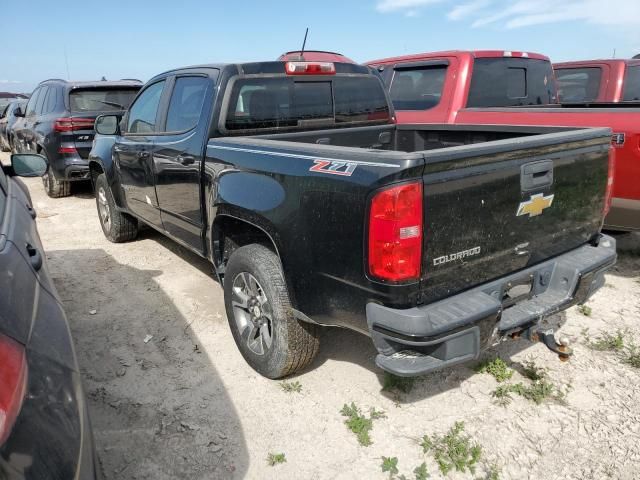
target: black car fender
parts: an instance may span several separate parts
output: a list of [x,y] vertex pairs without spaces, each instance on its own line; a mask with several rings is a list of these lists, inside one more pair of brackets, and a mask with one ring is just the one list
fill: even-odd
[[113,149],[115,142],[115,136],[108,136],[96,135],[92,148],[89,155],[89,166],[91,173],[91,180],[95,187],[95,180],[100,173],[104,173],[111,190],[116,205],[119,209],[126,210],[126,205],[123,198],[121,189],[117,180],[117,172],[113,157]]

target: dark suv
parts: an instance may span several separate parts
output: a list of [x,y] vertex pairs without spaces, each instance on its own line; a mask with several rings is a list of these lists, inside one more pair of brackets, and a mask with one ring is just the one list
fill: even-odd
[[20,115],[24,117],[16,124],[14,137],[16,151],[22,153],[32,152],[44,155],[51,166],[42,180],[47,194],[55,198],[68,196],[70,192],[70,181],[89,180],[88,155],[91,149],[94,132],[94,120],[99,114],[118,112],[127,108],[143,84],[137,80],[80,82],[70,82],[59,79],[52,79],[41,82],[33,92],[25,109]]

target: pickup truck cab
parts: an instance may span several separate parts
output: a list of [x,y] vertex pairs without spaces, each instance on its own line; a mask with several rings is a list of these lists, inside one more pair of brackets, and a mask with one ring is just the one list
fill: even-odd
[[558,86],[559,100],[564,103],[599,102],[629,102],[640,101],[640,59],[606,59],[602,60],[586,60],[557,63],[553,65]]
[[477,125],[503,125],[608,127],[613,131],[612,144],[615,151],[615,169],[612,207],[605,221],[605,228],[624,231],[640,229],[640,109],[631,104],[559,104],[551,63],[547,57],[529,52],[497,51],[455,51],[417,54],[372,61],[367,64],[378,69],[389,90],[399,124],[410,123]]
[[[342,326],[369,335],[378,351],[377,366],[399,375],[416,375],[477,358],[481,350],[512,333],[530,334],[543,317],[585,300],[603,283],[603,272],[615,262],[615,241],[599,234],[608,194],[607,179],[610,137],[609,129],[585,129],[431,125],[397,125],[380,77],[363,65],[295,61],[211,65],[173,70],[154,77],[145,85],[124,116],[106,115],[96,119],[97,138],[89,158],[99,217],[105,236],[115,243],[134,239],[141,223],[147,224],[210,261],[224,290],[226,313],[234,339],[247,362],[265,377],[280,378],[309,365],[319,347],[318,326]],[[563,353],[550,335],[535,333],[555,351]]]

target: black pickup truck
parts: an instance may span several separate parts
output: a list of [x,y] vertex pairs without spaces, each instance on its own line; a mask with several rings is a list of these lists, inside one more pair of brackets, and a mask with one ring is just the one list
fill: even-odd
[[556,343],[552,333],[538,330],[537,324],[545,317],[585,300],[604,283],[604,273],[616,260],[615,241],[600,233],[608,192],[608,164],[611,134],[609,129],[435,125],[397,125],[381,80],[366,67],[346,63],[267,62],[190,67],[166,72],[148,81],[124,116],[100,116],[90,162],[100,221],[106,237],[115,243],[134,239],[143,222],[211,261],[224,290],[227,317],[237,345],[248,363],[265,377],[279,378],[305,367],[318,351],[318,325],[347,327],[369,335],[378,351],[376,365],[392,373],[412,376],[477,358],[482,349],[517,334],[542,340],[557,354],[568,356],[567,346]]

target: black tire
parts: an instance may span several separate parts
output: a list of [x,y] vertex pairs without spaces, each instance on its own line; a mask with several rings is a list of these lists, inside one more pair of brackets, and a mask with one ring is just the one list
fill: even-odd
[[112,193],[107,181],[105,174],[99,174],[95,183],[96,206],[97,206],[99,220],[104,234],[107,239],[114,243],[120,243],[129,241],[136,238],[138,231],[138,222],[136,218],[117,209]]
[[49,167],[46,174],[42,178],[45,191],[50,198],[60,198],[70,196],[70,188],[71,186],[69,181],[60,180],[56,178],[50,161],[44,150],[37,152],[41,154],[47,159]]
[[[279,258],[274,252],[262,245],[252,244],[238,248],[232,253],[225,270],[224,287],[225,308],[231,331],[237,346],[247,363],[260,374],[268,378],[275,379],[281,378],[301,370],[313,360],[319,348],[318,326],[301,322],[294,317]],[[255,306],[245,309],[239,306],[239,297],[237,289],[242,283],[247,273],[257,281],[258,291],[263,293],[256,297],[255,304],[263,310],[260,318],[250,313]],[[265,326],[256,327],[256,322],[265,322],[271,327],[266,330],[271,332],[271,343],[269,347],[260,333]],[[255,350],[261,350],[254,339],[252,348],[250,338],[259,338],[264,353],[260,354]],[[240,324],[245,314],[249,314],[251,319],[243,328]],[[266,298],[266,304],[259,305],[260,297]]]

